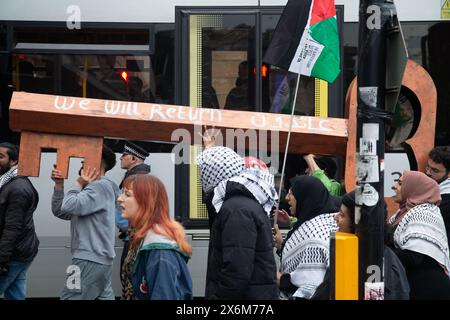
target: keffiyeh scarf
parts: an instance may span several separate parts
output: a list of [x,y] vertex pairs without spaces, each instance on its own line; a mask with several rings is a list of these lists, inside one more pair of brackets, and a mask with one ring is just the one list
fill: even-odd
[[202,185],[204,192],[208,192],[215,188],[220,182],[231,178],[240,174],[244,169],[244,161],[238,154],[231,149],[226,147],[219,146],[207,149],[198,156],[196,160],[200,168]]
[[[313,295],[317,288],[323,281],[325,273],[330,261],[329,257],[330,253],[329,244],[331,233],[336,232],[338,228],[335,221],[335,217],[336,213],[325,213],[305,222],[298,227],[285,242],[282,253],[280,268],[280,272],[290,274],[291,283],[299,288],[292,296],[310,299]],[[292,298],[282,291],[279,298],[286,299]]]
[[18,167],[16,164],[15,166],[11,167],[6,173],[0,176],[0,189],[9,182],[9,181],[17,176],[18,168]]
[[263,171],[258,169],[250,168],[244,171],[239,175],[224,181],[221,181],[215,189],[212,203],[216,211],[219,212],[222,206],[226,196],[226,188],[228,181],[239,183],[247,189],[262,206],[269,216],[273,207],[278,198],[274,185],[274,176],[267,171]]
[[[447,272],[450,271],[449,249],[444,221],[438,207],[433,204],[425,203],[414,207],[406,213],[398,224],[394,232],[394,242],[396,246],[403,250],[409,250],[426,255],[434,259],[445,268]],[[396,218],[398,211],[389,219],[388,223],[392,225]]]

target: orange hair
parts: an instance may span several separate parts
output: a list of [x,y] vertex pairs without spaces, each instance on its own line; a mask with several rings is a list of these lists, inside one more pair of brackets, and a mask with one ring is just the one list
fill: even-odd
[[123,188],[132,190],[135,198],[139,207],[138,211],[133,221],[135,230],[134,237],[131,244],[133,248],[137,248],[142,240],[146,235],[149,230],[161,235],[165,236],[175,241],[182,252],[191,255],[192,253],[192,246],[186,241],[184,228],[181,224],[171,218],[169,214],[169,206],[167,192],[162,182],[157,177],[146,174],[137,174],[129,177],[123,182]]

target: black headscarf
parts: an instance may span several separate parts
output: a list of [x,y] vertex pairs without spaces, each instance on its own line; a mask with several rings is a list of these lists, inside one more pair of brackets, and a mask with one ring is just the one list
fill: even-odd
[[351,233],[355,233],[355,208],[356,204],[355,195],[355,190],[351,192],[347,193],[342,196],[342,204],[344,205],[348,208],[348,212],[351,223],[350,229]]
[[353,192],[346,193],[342,198],[342,204],[344,204],[353,214],[354,216],[355,207],[356,203],[355,198],[355,191],[351,191]]
[[297,220],[296,225],[299,226],[305,222],[314,218],[322,214],[338,212],[339,208],[322,182],[315,177],[305,175],[295,177],[290,180],[291,184],[291,190],[297,202],[296,213]]
[[318,178],[307,175],[303,175],[301,176],[296,176],[290,180],[291,187],[290,188],[297,202],[295,214],[297,218],[296,222],[288,233],[283,243],[281,251],[283,251],[286,242],[294,232],[296,230],[305,222],[314,218],[322,214],[339,212],[340,201],[341,200],[331,196],[325,186]]

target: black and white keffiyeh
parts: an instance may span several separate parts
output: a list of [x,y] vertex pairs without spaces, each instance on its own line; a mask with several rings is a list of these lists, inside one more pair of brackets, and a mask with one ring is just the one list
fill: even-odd
[[215,208],[216,212],[219,212],[223,204],[226,194],[226,188],[228,181],[239,183],[245,187],[263,207],[266,212],[269,216],[275,203],[279,199],[274,185],[274,176],[269,171],[265,171],[253,168],[248,168],[239,175],[220,182],[218,186],[214,190],[214,194],[212,203]]
[[[403,250],[409,250],[426,255],[434,259],[449,271],[450,271],[449,249],[446,231],[444,222],[438,206],[428,203],[424,203],[414,207],[407,212],[398,224],[394,232],[394,242],[396,246]],[[398,212],[389,219],[388,223],[393,224]]]
[[0,176],[0,189],[9,182],[9,181],[17,176],[18,168],[18,167],[16,164],[15,166],[11,167],[6,173]]
[[215,188],[220,182],[231,178],[240,174],[244,169],[244,160],[235,152],[229,148],[221,146],[208,148],[197,157],[196,161],[200,168],[202,185],[204,192],[208,192]]
[[[291,283],[299,288],[292,296],[310,299],[313,295],[317,288],[323,281],[330,259],[329,245],[331,234],[338,229],[335,219],[336,213],[325,213],[305,222],[298,227],[285,242],[282,253],[282,257],[280,267],[280,273],[290,273]],[[291,297],[282,292],[280,294],[282,299],[287,299]]]
[[440,183],[439,187],[440,189],[440,193],[441,195],[446,194],[450,194],[450,178],[449,178]]

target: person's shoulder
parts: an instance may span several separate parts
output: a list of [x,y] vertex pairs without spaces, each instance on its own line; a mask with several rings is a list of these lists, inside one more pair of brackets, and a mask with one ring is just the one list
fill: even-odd
[[251,216],[262,211],[264,211],[262,207],[256,200],[249,197],[245,195],[237,195],[237,194],[225,200],[220,211],[222,213],[229,215],[240,215]]
[[93,187],[94,188],[111,188],[111,187],[115,190],[113,191],[119,192],[119,188],[116,183],[107,177],[106,176],[102,176],[101,178],[90,183],[89,186]]
[[153,266],[157,265],[164,266],[173,266],[171,267],[178,265],[179,262],[185,260],[181,253],[177,249],[173,248],[161,248],[155,249],[156,248],[152,249],[143,251],[145,264],[149,266],[153,265]]
[[421,203],[423,204],[419,204],[410,209],[409,212],[413,212],[430,211],[438,211],[439,209],[439,208],[436,204],[428,203]]
[[35,189],[28,177],[22,176],[17,176],[10,180],[4,187],[5,190],[8,189],[22,190],[26,191]]

